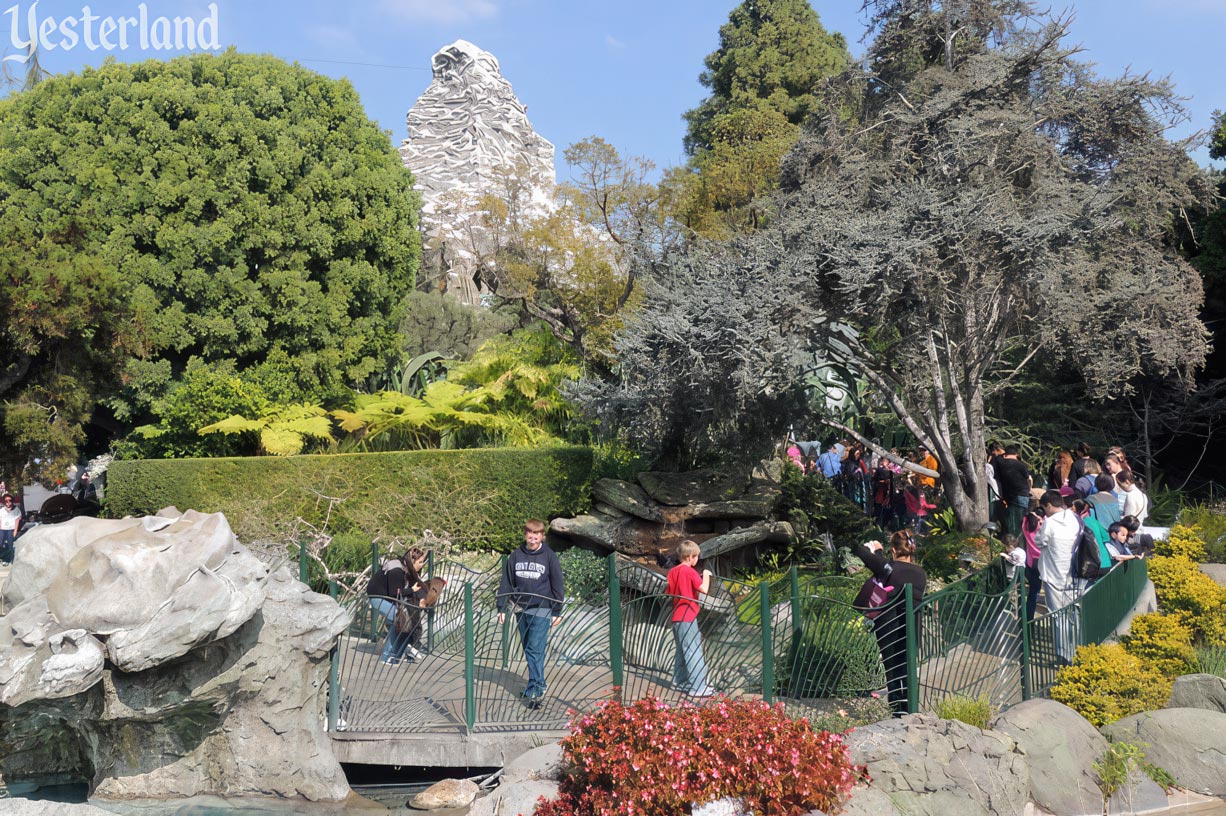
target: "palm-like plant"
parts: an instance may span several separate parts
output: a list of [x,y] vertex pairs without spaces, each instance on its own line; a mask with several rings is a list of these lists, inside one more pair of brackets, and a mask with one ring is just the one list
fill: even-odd
[[332,423],[326,410],[317,405],[304,403],[277,407],[255,419],[247,419],[237,414],[198,429],[200,435],[215,433],[232,434],[257,433],[260,452],[271,455],[288,456],[302,453],[309,440],[333,442]]

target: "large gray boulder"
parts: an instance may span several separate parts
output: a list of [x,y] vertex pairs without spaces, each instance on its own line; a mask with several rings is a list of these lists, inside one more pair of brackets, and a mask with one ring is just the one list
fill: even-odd
[[1174,682],[1167,708],[1196,708],[1226,713],[1226,679],[1210,674],[1192,674],[1179,677]]
[[992,731],[985,731],[955,720],[945,720],[930,715],[918,714],[857,728],[848,735],[847,742],[851,763],[866,766],[873,780],[872,787],[886,795],[901,814],[917,816],[1000,816],[1023,813],[1029,794],[1029,769],[1024,753],[1012,737]]
[[[27,536],[2,600],[9,613],[0,620],[0,772],[8,781],[35,784],[67,777],[88,780],[92,797],[99,799],[156,799],[201,796],[269,796],[340,802],[351,793],[320,724],[331,649],[349,617],[332,599],[313,593],[284,567],[271,575],[231,534],[223,516],[189,512],[178,518],[125,519],[121,522],[84,519],[34,530]],[[162,583],[126,573],[134,570],[161,576]],[[198,593],[212,589],[219,597],[205,600]],[[185,603],[198,604],[196,621]],[[101,661],[104,640],[108,662]]]
[[1181,787],[1201,793],[1216,796],[1226,796],[1226,714],[1197,708],[1169,708],[1134,715],[1104,726],[1103,732],[1114,741],[1143,744],[1147,761],[1171,773]]
[[1025,752],[1029,769],[1030,795],[1035,803],[1056,816],[1098,816],[1103,810],[1103,796],[1092,765],[1108,748],[1108,742],[1090,723],[1069,707],[1051,700],[1033,699],[1008,708],[992,722],[991,729],[1012,737]]
[[501,785],[485,797],[476,800],[469,809],[468,816],[514,816],[518,814],[528,815],[534,813],[538,798],[543,796],[551,800],[557,797],[559,788],[556,782],[541,780],[525,780]]
[[863,784],[857,784],[852,790],[849,798],[840,812],[842,816],[901,816],[900,812],[887,795],[878,788]]
[[558,782],[561,778],[561,768],[563,760],[561,745],[557,742],[552,742],[528,751],[514,759],[505,766],[501,780],[502,785],[531,780],[544,780]]

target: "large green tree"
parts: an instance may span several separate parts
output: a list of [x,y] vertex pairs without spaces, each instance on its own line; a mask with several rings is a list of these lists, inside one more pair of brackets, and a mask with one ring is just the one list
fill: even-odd
[[[7,292],[0,309],[0,389],[10,463],[70,458],[82,424],[100,399],[108,399],[120,421],[140,421],[195,357],[204,365],[231,360],[240,371],[267,365],[271,357],[292,398],[317,399],[382,367],[397,345],[394,308],[411,288],[420,256],[417,194],[387,136],[367,117],[352,86],[271,57],[229,53],[138,64],[112,63],[74,75],[56,76],[0,102],[0,272]],[[53,438],[44,429],[67,423]]]
[[843,35],[827,32],[807,0],[747,0],[735,8],[720,31],[720,48],[708,55],[699,81],[712,92],[699,106],[683,115],[687,123],[685,149],[692,157],[688,166],[670,174],[666,187],[672,190],[675,212],[690,227],[704,236],[720,237],[755,228],[763,220],[755,201],[777,185],[780,161],[799,135],[801,124],[821,106],[824,81],[844,70],[851,61]]
[[[880,36],[869,52],[871,69],[846,72],[838,82],[839,104],[813,118],[783,166],[778,220],[748,245],[663,265],[640,316],[618,345],[623,376],[651,376],[648,357],[656,348],[689,347],[658,375],[690,382],[715,367],[710,359],[731,358],[747,376],[727,379],[738,398],[713,401],[710,413],[689,412],[688,437],[712,437],[730,422],[720,405],[751,406],[754,387],[771,400],[804,377],[807,367],[832,362],[871,384],[878,399],[939,459],[944,491],[964,529],[988,520],[984,460],[987,399],[1012,387],[1018,371],[1049,369],[1062,360],[1078,368],[1094,398],[1125,394],[1137,376],[1170,374],[1186,385],[1206,355],[1206,330],[1199,318],[1201,279],[1178,251],[1173,228],[1184,211],[1208,205],[1211,184],[1180,145],[1163,138],[1168,123],[1154,114],[1179,111],[1170,85],[1144,77],[1097,78],[1064,42],[1067,21],[1046,19],[1028,3],[975,0],[954,4],[900,0],[881,4]],[[636,423],[651,415],[628,391],[608,388],[593,395],[596,405]],[[684,290],[718,291],[722,280],[731,305],[722,315],[691,307]],[[743,284],[752,279],[769,280],[774,298],[747,297]],[[907,64],[892,59],[904,51],[919,56]]]

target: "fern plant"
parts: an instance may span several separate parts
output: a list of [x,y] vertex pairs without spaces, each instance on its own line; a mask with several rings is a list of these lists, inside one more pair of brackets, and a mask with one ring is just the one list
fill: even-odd
[[333,443],[332,423],[326,411],[319,405],[302,403],[276,407],[254,419],[247,419],[237,414],[198,429],[197,434],[204,435],[216,433],[227,434],[240,434],[253,433],[258,435],[260,452],[268,455],[287,456],[301,454],[310,441]]

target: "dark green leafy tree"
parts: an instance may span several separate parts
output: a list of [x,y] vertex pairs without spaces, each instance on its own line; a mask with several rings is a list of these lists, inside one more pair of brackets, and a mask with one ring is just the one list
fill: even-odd
[[720,30],[720,47],[705,59],[706,70],[698,78],[712,93],[696,108],[686,113],[685,149],[692,157],[688,166],[670,173],[664,188],[670,192],[675,213],[689,227],[703,236],[721,238],[758,227],[763,213],[755,201],[776,187],[780,162],[799,134],[801,124],[820,107],[824,81],[844,70],[851,60],[843,36],[827,32],[807,0],[748,0],[732,10],[728,21]]
[[[368,119],[352,86],[270,57],[229,53],[131,65],[117,63],[49,79],[0,103],[0,272],[9,294],[0,310],[0,401],[40,406],[79,426],[103,399],[122,422],[147,421],[154,402],[165,397],[192,357],[206,363],[232,361],[240,373],[265,365],[256,377],[279,381],[282,401],[318,400],[380,369],[397,348],[395,305],[411,290],[420,254],[417,195],[388,138]],[[15,462],[72,455],[71,445],[40,456],[40,439],[12,435],[17,426],[6,421],[6,447]],[[69,389],[74,393],[48,405],[44,399]]]
[[[1079,369],[1091,398],[1126,393],[1137,375],[1170,373],[1186,385],[1206,355],[1206,331],[1198,316],[1202,298],[1200,277],[1178,252],[1172,229],[1180,214],[1208,203],[1211,185],[1183,148],[1164,139],[1166,124],[1179,109],[1169,84],[1144,77],[1098,78],[1064,43],[1066,21],[1045,19],[1029,5],[981,0],[939,5],[914,0],[879,5],[878,31],[890,34],[868,52],[872,66],[909,42],[918,59],[908,67],[891,63],[888,85],[869,72],[849,71],[837,82],[838,104],[814,118],[784,164],[777,224],[728,256],[698,252],[667,267],[691,272],[656,277],[661,288],[643,308],[655,320],[623,348],[623,378],[649,370],[641,357],[671,347],[676,337],[698,340],[659,371],[699,389],[694,405],[711,407],[706,429],[737,420],[725,410],[745,405],[752,380],[716,379],[722,359],[746,360],[767,399],[806,374],[804,353],[780,353],[789,342],[818,360],[838,364],[870,383],[911,434],[938,457],[942,484],[961,528],[976,528],[988,519],[984,480],[985,400],[1008,389],[1019,372],[1067,362]],[[727,313],[713,318],[680,305],[694,280],[710,290],[726,289]],[[765,298],[746,292],[746,280],[771,281]],[[604,390],[594,401],[606,407],[620,394]]]

